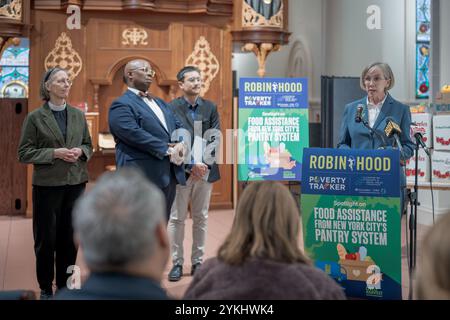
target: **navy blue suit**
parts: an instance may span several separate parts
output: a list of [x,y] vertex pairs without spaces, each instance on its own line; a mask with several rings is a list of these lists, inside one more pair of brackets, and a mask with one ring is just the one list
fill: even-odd
[[156,115],[144,101],[143,99],[128,89],[124,94],[113,102],[109,110],[109,123],[110,131],[114,138],[116,143],[116,164],[118,168],[126,166],[130,166],[137,167],[142,170],[149,180],[159,187],[164,193],[166,198],[167,214],[167,218],[169,217],[171,205],[175,196],[175,189],[177,183],[184,185],[185,181],[184,165],[178,166],[171,163],[169,158],[166,154],[169,142],[174,142],[171,138],[172,132],[183,125],[179,122],[163,100],[156,98],[154,100],[163,112],[167,124],[168,132],[164,127]]
[[[413,155],[415,146],[410,137],[411,115],[409,107],[395,100],[388,94],[377,118],[374,124],[373,128],[378,134],[373,134],[360,122],[355,122],[356,113],[358,105],[364,105],[362,117],[367,123],[368,121],[367,96],[360,100],[352,102],[346,105],[342,121],[337,148],[368,149],[377,149],[383,147],[391,148],[395,141],[394,137],[386,137],[384,130],[386,123],[387,117],[390,117],[395,123],[399,125],[402,131],[400,137],[400,141],[402,145],[403,151],[400,157],[402,163]],[[406,186],[406,178],[403,168],[401,171],[401,197],[404,197],[403,191]],[[384,141],[380,136],[385,137]]]
[[88,278],[81,289],[77,289],[69,290],[66,288],[58,292],[55,296],[55,300],[129,300],[133,299],[140,300],[168,300],[169,298],[166,293],[157,282],[147,278],[129,275],[124,273],[108,272],[93,272]]

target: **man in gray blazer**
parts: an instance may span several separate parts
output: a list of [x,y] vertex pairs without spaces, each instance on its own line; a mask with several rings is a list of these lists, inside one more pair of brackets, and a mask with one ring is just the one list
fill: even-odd
[[186,162],[185,170],[188,179],[185,186],[177,185],[175,199],[171,212],[168,227],[171,243],[173,267],[169,273],[169,281],[179,281],[183,274],[183,246],[185,222],[189,202],[191,202],[191,211],[193,222],[193,239],[191,259],[192,266],[190,275],[193,275],[202,262],[204,254],[208,212],[212,188],[212,183],[220,179],[220,174],[215,159],[215,152],[220,142],[220,122],[216,104],[200,97],[202,81],[199,68],[187,66],[178,71],[177,78],[180,88],[184,95],[174,100],[168,105],[189,132],[192,149],[190,163]]

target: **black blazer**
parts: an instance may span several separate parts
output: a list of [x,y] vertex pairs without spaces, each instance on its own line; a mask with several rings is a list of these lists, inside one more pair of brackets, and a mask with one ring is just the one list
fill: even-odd
[[108,272],[101,273],[92,273],[83,285],[81,289],[74,289],[70,290],[66,288],[58,292],[55,296],[55,300],[129,300],[133,299],[158,300],[165,300],[170,299],[158,283],[148,278],[133,276],[122,273]]
[[[198,97],[197,102],[198,104],[196,112],[196,121],[201,121],[202,125],[202,137],[207,141],[208,149],[211,148],[211,150],[219,146],[220,142],[220,137],[215,136],[207,137],[209,136],[204,134],[210,129],[216,129],[220,131],[220,120],[216,105],[211,101]],[[172,110],[178,120],[182,122],[184,128],[189,131],[191,139],[191,148],[194,142],[194,122],[189,112],[189,104],[183,96],[175,99],[168,104],[170,109]],[[210,173],[208,178],[208,182],[214,182],[220,179],[220,174],[218,166],[216,162],[210,163],[204,161],[208,166]],[[187,171],[190,171],[190,166],[186,164]],[[215,156],[214,152],[210,153]]]

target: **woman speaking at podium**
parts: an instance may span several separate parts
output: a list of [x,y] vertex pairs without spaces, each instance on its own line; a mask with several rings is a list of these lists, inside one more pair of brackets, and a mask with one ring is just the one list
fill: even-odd
[[400,180],[402,209],[403,213],[404,194],[406,183],[406,176],[404,171],[405,161],[413,155],[414,145],[410,137],[411,115],[409,107],[392,98],[388,91],[394,86],[395,82],[394,75],[389,65],[385,63],[376,62],[371,64],[363,70],[360,78],[360,85],[363,90],[367,92],[367,96],[359,100],[350,103],[346,105],[341,126],[337,148],[366,149],[387,149],[395,147],[400,149],[400,163],[402,167]]

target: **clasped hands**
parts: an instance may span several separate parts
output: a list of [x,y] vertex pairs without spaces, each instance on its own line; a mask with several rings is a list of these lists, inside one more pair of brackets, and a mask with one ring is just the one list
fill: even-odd
[[83,151],[79,148],[74,148],[70,149],[64,148],[59,148],[54,150],[54,158],[56,159],[60,159],[67,162],[74,163],[76,162],[83,153]]
[[193,165],[191,169],[191,175],[194,179],[195,180],[199,180],[203,178],[207,172],[208,171],[208,167],[206,164],[202,163],[197,163]]
[[184,161],[184,159],[187,149],[184,143],[182,142],[181,142],[173,144],[169,144],[169,147],[172,148],[172,149],[169,156],[170,156],[170,162],[171,162],[178,166],[182,164]]

